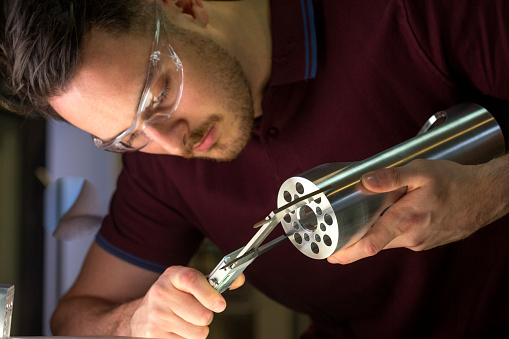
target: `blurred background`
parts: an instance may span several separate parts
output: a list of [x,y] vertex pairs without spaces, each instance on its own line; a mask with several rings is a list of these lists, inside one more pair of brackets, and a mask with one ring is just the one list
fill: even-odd
[[[86,178],[98,191],[102,209],[101,213],[105,216],[109,199],[115,187],[116,178],[120,170],[120,159],[118,155],[98,150],[93,146],[90,136],[66,123],[40,120],[28,120],[1,109],[0,114],[0,283],[16,285],[11,336],[50,336],[49,322],[52,313],[59,299],[72,284],[78,274],[85,255],[97,232],[73,240],[59,240],[44,229],[45,223],[49,230],[59,221],[55,218],[56,212],[71,204],[75,196],[65,192],[70,190],[67,184],[59,196],[47,195],[47,188],[58,179]],[[308,324],[307,318],[271,301],[248,284],[238,290],[225,292],[228,306],[224,313],[216,315],[211,327],[210,338],[296,338]],[[211,242],[205,241],[189,265],[208,275],[223,255]]]
[[[84,257],[95,236],[95,231],[75,239],[64,241],[54,237],[44,227],[51,230],[55,227],[59,216],[73,203],[76,196],[72,191],[76,191],[76,179],[85,179],[98,189],[99,215],[104,216],[121,167],[119,155],[95,149],[89,135],[66,123],[25,118],[0,108],[0,284],[15,284],[15,293],[11,336],[50,336],[49,319],[59,299],[71,285],[79,272]],[[293,312],[269,299],[247,284],[241,289],[224,293],[228,303],[227,311],[216,316],[211,326],[210,338],[276,338],[280,339],[295,338],[306,328],[309,322],[305,316]],[[223,255],[211,242],[205,241],[190,265],[208,275]],[[71,178],[55,193],[48,195],[48,187],[63,178]],[[4,82],[0,74],[0,95],[6,92]],[[0,6],[0,27],[4,27],[3,6]]]

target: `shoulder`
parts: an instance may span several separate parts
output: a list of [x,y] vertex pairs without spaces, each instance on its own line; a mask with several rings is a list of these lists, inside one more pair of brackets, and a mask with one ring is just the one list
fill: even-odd
[[509,2],[502,0],[430,0],[426,1],[412,0],[398,0],[408,20],[409,25],[415,30],[416,34],[427,35],[437,34],[443,38],[447,38],[453,40],[473,34],[481,34],[479,28],[484,28],[489,30],[499,28],[507,29],[508,23],[505,19],[509,13]]
[[476,88],[482,93],[501,98],[507,99],[509,94],[505,93],[505,85],[509,80],[509,73],[506,66],[509,61],[509,41],[507,37],[509,33],[509,1],[503,0],[431,0],[427,1],[411,0],[399,0],[404,13],[408,30],[419,46],[427,56],[444,74],[448,74],[454,81],[468,81],[471,87]]

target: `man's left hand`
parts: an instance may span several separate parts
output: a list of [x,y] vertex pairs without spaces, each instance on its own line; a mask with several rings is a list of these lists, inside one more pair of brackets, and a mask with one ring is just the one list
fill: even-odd
[[509,191],[500,184],[508,182],[504,178],[508,170],[508,157],[504,156],[482,165],[461,165],[452,161],[440,160],[417,160],[401,167],[378,170],[367,174],[362,178],[362,183],[368,190],[379,193],[395,190],[407,186],[407,194],[394,203],[360,240],[349,247],[341,249],[328,258],[328,262],[346,264],[377,254],[384,249],[403,247],[416,251],[429,249],[466,238],[481,228],[506,214]]

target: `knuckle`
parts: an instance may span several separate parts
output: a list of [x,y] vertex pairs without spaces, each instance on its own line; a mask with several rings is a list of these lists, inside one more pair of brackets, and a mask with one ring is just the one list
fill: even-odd
[[422,250],[426,240],[427,239],[422,235],[426,233],[425,229],[429,223],[430,215],[419,213],[421,214],[410,214],[406,215],[396,227],[398,233],[405,241],[405,247],[417,251]]
[[426,168],[428,168],[432,163],[429,162],[431,161],[424,159],[414,159],[408,164],[412,167],[414,167],[417,169],[424,169],[424,172],[427,172]]
[[435,177],[435,173],[434,168],[438,165],[436,160],[432,161],[425,159],[415,159],[408,164],[409,168],[411,168],[415,175],[422,180],[429,181]]
[[147,297],[149,301],[161,299],[166,293],[164,287],[159,284],[153,284],[147,293]]
[[167,268],[163,274],[164,275],[171,275],[175,274],[183,268],[182,266],[171,266]]
[[414,223],[411,218],[405,218],[399,223],[395,225],[395,233],[399,236],[403,235],[408,233]]
[[197,324],[201,326],[204,326],[209,325],[212,321],[214,316],[212,311],[205,309],[197,318]]
[[180,284],[183,286],[195,285],[200,279],[200,277],[196,271],[192,269],[188,268],[189,269],[184,269],[181,271],[178,279]]
[[425,238],[424,237],[417,234],[413,235],[412,235],[405,237],[405,239],[406,247],[414,251],[420,251],[424,249],[425,242]]
[[425,218],[422,214],[413,213],[409,213],[404,216],[399,223],[395,226],[398,233],[400,235],[409,233],[417,229],[422,225]]
[[185,286],[191,286],[196,284],[201,278],[199,272],[194,269],[188,267],[178,266],[172,266],[167,268],[164,274],[170,276],[170,280],[176,284],[176,288],[178,286],[182,287]]
[[416,252],[425,250],[424,243],[424,241],[419,239],[411,239],[409,243],[409,244],[408,248],[412,250],[412,251],[416,251]]
[[369,257],[374,255],[381,251],[381,249],[379,245],[371,241],[369,241],[364,244],[363,249],[364,254]]
[[401,179],[400,172],[394,168],[389,168],[384,171],[385,180],[389,183],[393,184],[394,185],[399,185],[401,181]]

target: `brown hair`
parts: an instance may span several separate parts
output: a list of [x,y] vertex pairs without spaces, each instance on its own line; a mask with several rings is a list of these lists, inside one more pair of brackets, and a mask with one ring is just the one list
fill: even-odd
[[98,28],[113,34],[121,34],[129,32],[145,32],[152,24],[154,10],[149,10],[144,0],[14,0],[5,7],[6,17],[5,29],[1,38],[0,47],[2,53],[0,57],[0,65],[9,93],[2,100],[2,106],[25,116],[42,116],[63,120],[48,103],[48,98],[64,92],[75,74],[79,66],[81,50],[84,38],[92,28]]

